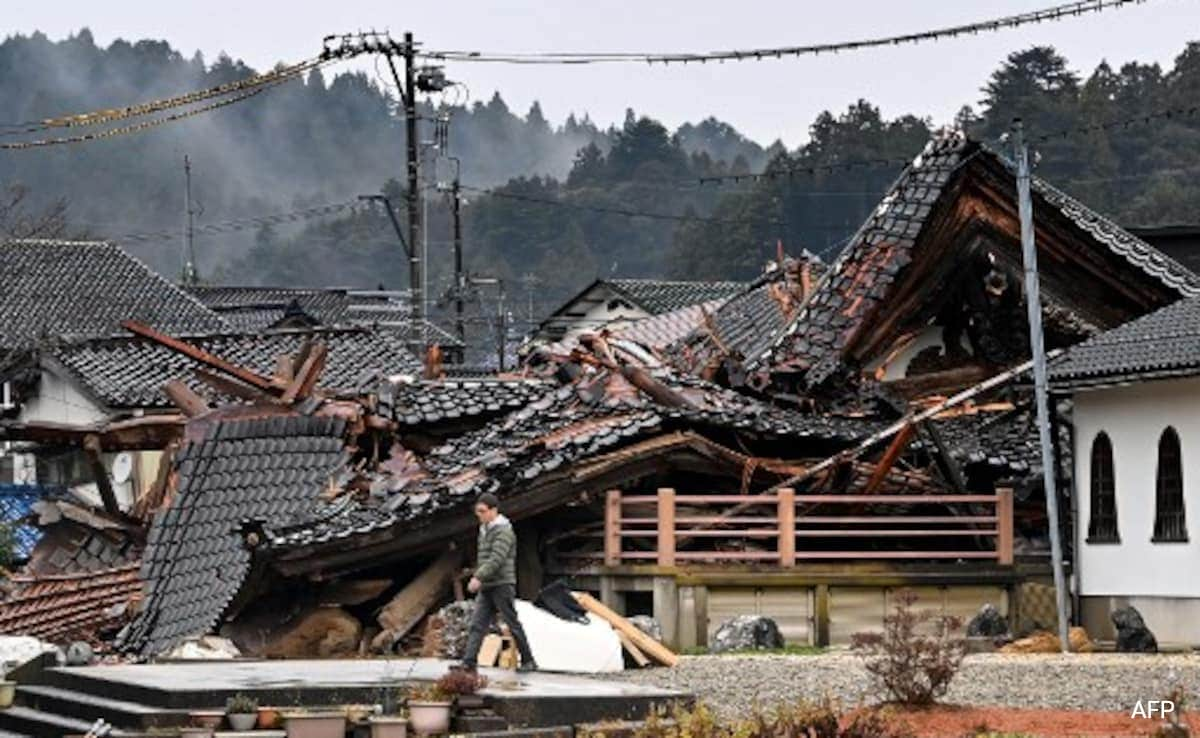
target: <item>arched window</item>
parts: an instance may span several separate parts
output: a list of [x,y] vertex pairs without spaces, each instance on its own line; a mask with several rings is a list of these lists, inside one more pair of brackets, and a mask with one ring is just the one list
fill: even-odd
[[1091,448],[1090,501],[1090,518],[1088,532],[1088,543],[1106,543],[1119,542],[1115,493],[1115,484],[1112,443],[1106,433],[1100,432],[1094,440]]
[[1185,517],[1183,489],[1182,457],[1179,436],[1173,428],[1169,427],[1162,434],[1159,441],[1156,480],[1156,511],[1153,538],[1154,542],[1186,542],[1188,538]]

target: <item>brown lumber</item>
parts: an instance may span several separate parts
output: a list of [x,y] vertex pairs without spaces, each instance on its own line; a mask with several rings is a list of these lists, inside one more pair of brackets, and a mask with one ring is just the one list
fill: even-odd
[[449,590],[455,574],[461,566],[459,553],[453,549],[444,553],[419,575],[402,589],[380,611],[376,619],[383,631],[376,637],[374,645],[390,645],[409,633],[439,601],[445,592]]
[[893,439],[878,463],[864,490],[864,494],[873,494],[877,492],[893,466],[910,442],[914,434],[915,427],[910,423],[902,429]]
[[138,321],[127,320],[121,323],[122,327],[137,335],[141,336],[194,360],[212,369],[232,376],[246,383],[268,392],[276,392],[277,388],[270,379],[250,370],[232,363],[191,344],[160,332]]
[[489,633],[482,641],[477,659],[478,666],[489,667],[495,666],[500,656],[503,646],[503,641],[500,635]]
[[217,392],[221,394],[252,402],[268,401],[273,400],[273,396],[257,388],[240,381],[225,377],[202,368],[197,367],[192,370],[196,377]]
[[622,646],[625,650],[639,667],[645,667],[650,664],[650,660],[632,641],[626,634],[618,630],[616,632]]
[[104,465],[101,456],[101,446],[99,437],[95,435],[87,435],[84,440],[84,449],[105,510],[109,514],[116,516],[121,515],[120,507],[116,498],[107,470]]
[[909,399],[945,392],[971,386],[986,379],[988,375],[988,368],[978,365],[968,365],[947,370],[922,374],[910,377],[883,382],[883,386],[888,388]]
[[168,381],[162,388],[169,400],[181,410],[187,417],[195,417],[204,413],[210,409],[206,401],[180,380],[176,379]]
[[587,593],[573,592],[574,597],[584,608],[612,625],[618,632],[623,634],[648,656],[660,664],[667,666],[675,666],[678,661],[677,655],[666,647],[646,634],[624,618]]
[[288,385],[280,399],[281,404],[290,404],[298,399],[303,399],[311,393],[321,373],[324,369],[327,355],[327,347],[322,343],[318,343],[313,346],[294,378]]

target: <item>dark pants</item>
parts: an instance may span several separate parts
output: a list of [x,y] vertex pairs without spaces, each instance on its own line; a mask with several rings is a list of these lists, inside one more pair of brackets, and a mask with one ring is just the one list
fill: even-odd
[[502,584],[481,589],[476,595],[474,612],[470,626],[463,662],[470,665],[475,665],[484,638],[491,626],[497,613],[508,626],[521,658],[522,663],[531,665],[534,661],[526,636],[515,611],[515,586],[510,584]]

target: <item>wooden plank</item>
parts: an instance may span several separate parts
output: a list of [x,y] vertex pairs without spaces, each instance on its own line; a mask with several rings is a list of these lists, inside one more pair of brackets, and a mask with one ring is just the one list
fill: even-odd
[[83,446],[86,457],[105,510],[109,515],[120,516],[121,511],[112,486],[108,471],[102,459],[100,437],[94,434],[90,434],[84,437]]
[[312,348],[294,379],[290,382],[279,400],[280,404],[290,404],[309,395],[312,391],[324,368],[327,355],[327,349],[324,343],[317,343]]
[[171,402],[183,412],[187,417],[195,417],[204,413],[210,409],[206,401],[180,380],[174,379],[167,382],[163,387],[163,391]]
[[678,661],[677,655],[663,645],[647,635],[627,620],[587,593],[574,592],[574,597],[586,610],[600,617],[631,640],[645,654],[655,661],[666,666],[675,666]]
[[478,666],[489,667],[494,666],[497,662],[500,656],[502,650],[503,644],[501,636],[491,633],[484,637],[479,652],[477,662]]
[[997,516],[956,516],[947,514],[938,516],[802,516],[797,520],[798,524],[934,524],[940,523],[951,524],[985,524],[998,522]]
[[396,594],[378,613],[377,620],[382,630],[376,640],[378,644],[390,645],[409,633],[425,615],[437,605],[445,592],[450,590],[452,580],[462,564],[458,553],[452,550],[446,552]]
[[658,493],[658,523],[657,534],[658,562],[659,566],[667,567],[674,566],[675,560],[675,505],[675,490],[670,488],[659,488]]
[[260,389],[274,393],[277,389],[270,379],[245,368],[233,364],[196,346],[159,332],[148,326],[136,321],[127,320],[121,323],[122,327],[137,335],[141,336],[194,360],[212,369],[229,375]]
[[797,495],[796,499],[797,503],[890,503],[912,505],[931,503],[995,503],[995,495],[928,495],[924,494],[904,495],[835,495]]
[[779,565],[786,568],[794,567],[796,562],[796,523],[795,490],[791,488],[783,488],[778,494],[777,528]]
[[639,667],[646,667],[650,664],[650,660],[632,641],[626,634],[619,630],[616,631],[622,646]]
[[[699,537],[736,537],[759,538],[772,538],[778,535],[778,528],[760,529],[727,528],[715,530],[702,529],[698,530],[677,529],[678,535],[685,535],[690,538]],[[620,530],[621,536],[627,538],[656,538],[660,535],[657,531],[637,530]]]
[[864,489],[864,494],[871,495],[875,494],[886,479],[888,474],[913,437],[915,427],[910,424],[905,427],[894,437],[876,466]]
[[605,566],[615,566],[620,564],[622,547],[621,538],[622,532],[620,528],[622,503],[620,490],[613,489],[606,492],[605,511],[604,552]]
[[[696,524],[701,525],[715,523],[761,525],[777,525],[779,521],[778,517],[757,517],[734,517],[726,518],[719,516],[676,516],[677,525]],[[627,524],[632,525],[657,525],[657,517],[637,517],[633,518],[621,518],[619,522],[623,526]]]
[[942,537],[947,536],[990,536],[999,534],[996,529],[870,529],[860,530],[840,528],[838,529],[803,529],[796,532],[797,537],[893,537],[916,536]]
[[743,495],[728,495],[714,494],[712,495],[676,495],[676,502],[680,504],[717,504],[724,503],[729,504],[774,505],[778,501],[775,494],[766,494],[753,496]]
[[1013,565],[1014,555],[1013,506],[1013,491],[1010,487],[997,489],[996,516],[998,520],[997,553],[998,563],[1005,565]]

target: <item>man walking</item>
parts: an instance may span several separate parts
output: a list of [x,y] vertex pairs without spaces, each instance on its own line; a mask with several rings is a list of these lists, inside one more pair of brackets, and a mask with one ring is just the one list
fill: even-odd
[[517,670],[521,672],[535,671],[537,667],[521,624],[515,610],[516,558],[517,541],[511,523],[498,509],[498,500],[494,494],[486,493],[477,498],[474,511],[480,524],[478,539],[477,567],[468,585],[469,591],[476,594],[474,614],[470,626],[462,668],[476,670],[479,651],[484,637],[498,612],[507,625],[519,651],[521,662]]

